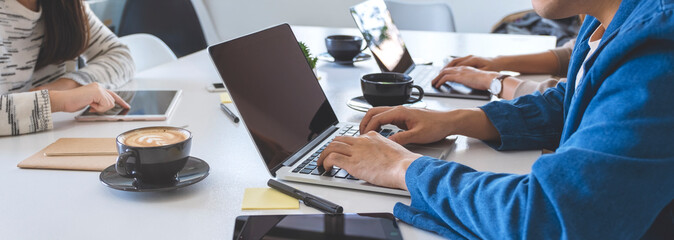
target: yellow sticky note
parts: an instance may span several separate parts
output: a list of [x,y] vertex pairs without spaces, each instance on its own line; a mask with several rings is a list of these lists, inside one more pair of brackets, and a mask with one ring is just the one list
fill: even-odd
[[242,210],[257,210],[280,209],[299,209],[299,200],[284,194],[280,192],[270,188],[248,188],[245,189],[243,201],[242,206]]
[[227,93],[221,93],[220,96],[221,103],[232,103],[232,101],[231,96]]

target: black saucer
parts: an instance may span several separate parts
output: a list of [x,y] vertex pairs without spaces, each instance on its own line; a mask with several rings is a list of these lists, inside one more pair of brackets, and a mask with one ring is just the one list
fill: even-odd
[[[348,101],[347,102],[347,106],[351,108],[352,109],[363,112],[367,112],[372,106],[371,104],[367,102],[363,96],[359,96],[353,98]],[[422,109],[427,107],[427,104],[422,100],[417,102],[408,104],[403,104],[403,106]]]
[[146,192],[165,191],[172,190],[188,186],[196,183],[202,180],[208,176],[210,168],[206,162],[196,157],[190,157],[185,166],[178,174],[178,181],[173,183],[163,184],[145,184],[137,182],[134,178],[121,177],[116,171],[114,164],[102,171],[99,177],[100,181],[105,185],[114,189],[125,191],[138,192]]
[[318,55],[318,59],[325,61],[332,62],[342,65],[351,65],[355,62],[359,62],[368,60],[373,57],[369,54],[361,52],[355,57],[350,61],[336,61],[329,53],[325,52]]

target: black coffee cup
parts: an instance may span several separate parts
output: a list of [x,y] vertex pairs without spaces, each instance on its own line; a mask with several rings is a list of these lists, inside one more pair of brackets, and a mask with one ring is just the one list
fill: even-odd
[[117,136],[116,141],[119,156],[116,163],[116,170],[118,174],[125,177],[134,178],[139,182],[149,184],[163,184],[172,183],[177,181],[177,175],[184,167],[189,157],[192,139],[192,134],[188,130],[174,127],[148,127],[131,130],[123,133]]
[[[422,88],[417,85],[413,85],[413,79],[409,76],[405,74],[392,72],[386,72],[382,73],[375,73],[364,75],[361,79],[361,87],[364,97],[368,103],[375,107],[378,106],[393,106],[418,102],[423,98],[424,92]],[[413,88],[417,89],[419,93],[417,98],[410,98]]]
[[353,61],[354,58],[368,46],[366,44],[363,48],[363,38],[358,36],[342,35],[330,35],[325,40],[326,48],[329,54],[337,61],[342,61],[344,62]]

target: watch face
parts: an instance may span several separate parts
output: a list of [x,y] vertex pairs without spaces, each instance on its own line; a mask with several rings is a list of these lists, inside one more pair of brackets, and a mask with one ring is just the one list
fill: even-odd
[[490,86],[489,92],[493,94],[493,95],[497,95],[500,94],[502,85],[501,81],[500,81],[497,79],[493,79]]

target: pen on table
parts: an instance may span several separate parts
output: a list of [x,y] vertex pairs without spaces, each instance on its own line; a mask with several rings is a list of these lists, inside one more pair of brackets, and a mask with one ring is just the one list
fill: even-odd
[[318,197],[308,193],[304,192],[282,183],[272,179],[269,179],[267,184],[272,188],[290,196],[303,201],[305,205],[315,208],[323,212],[335,214],[336,213],[342,213],[344,209],[340,206],[327,200]]
[[238,123],[240,121],[238,117],[226,106],[222,103],[220,103],[220,106],[221,108],[226,114],[234,123]]

